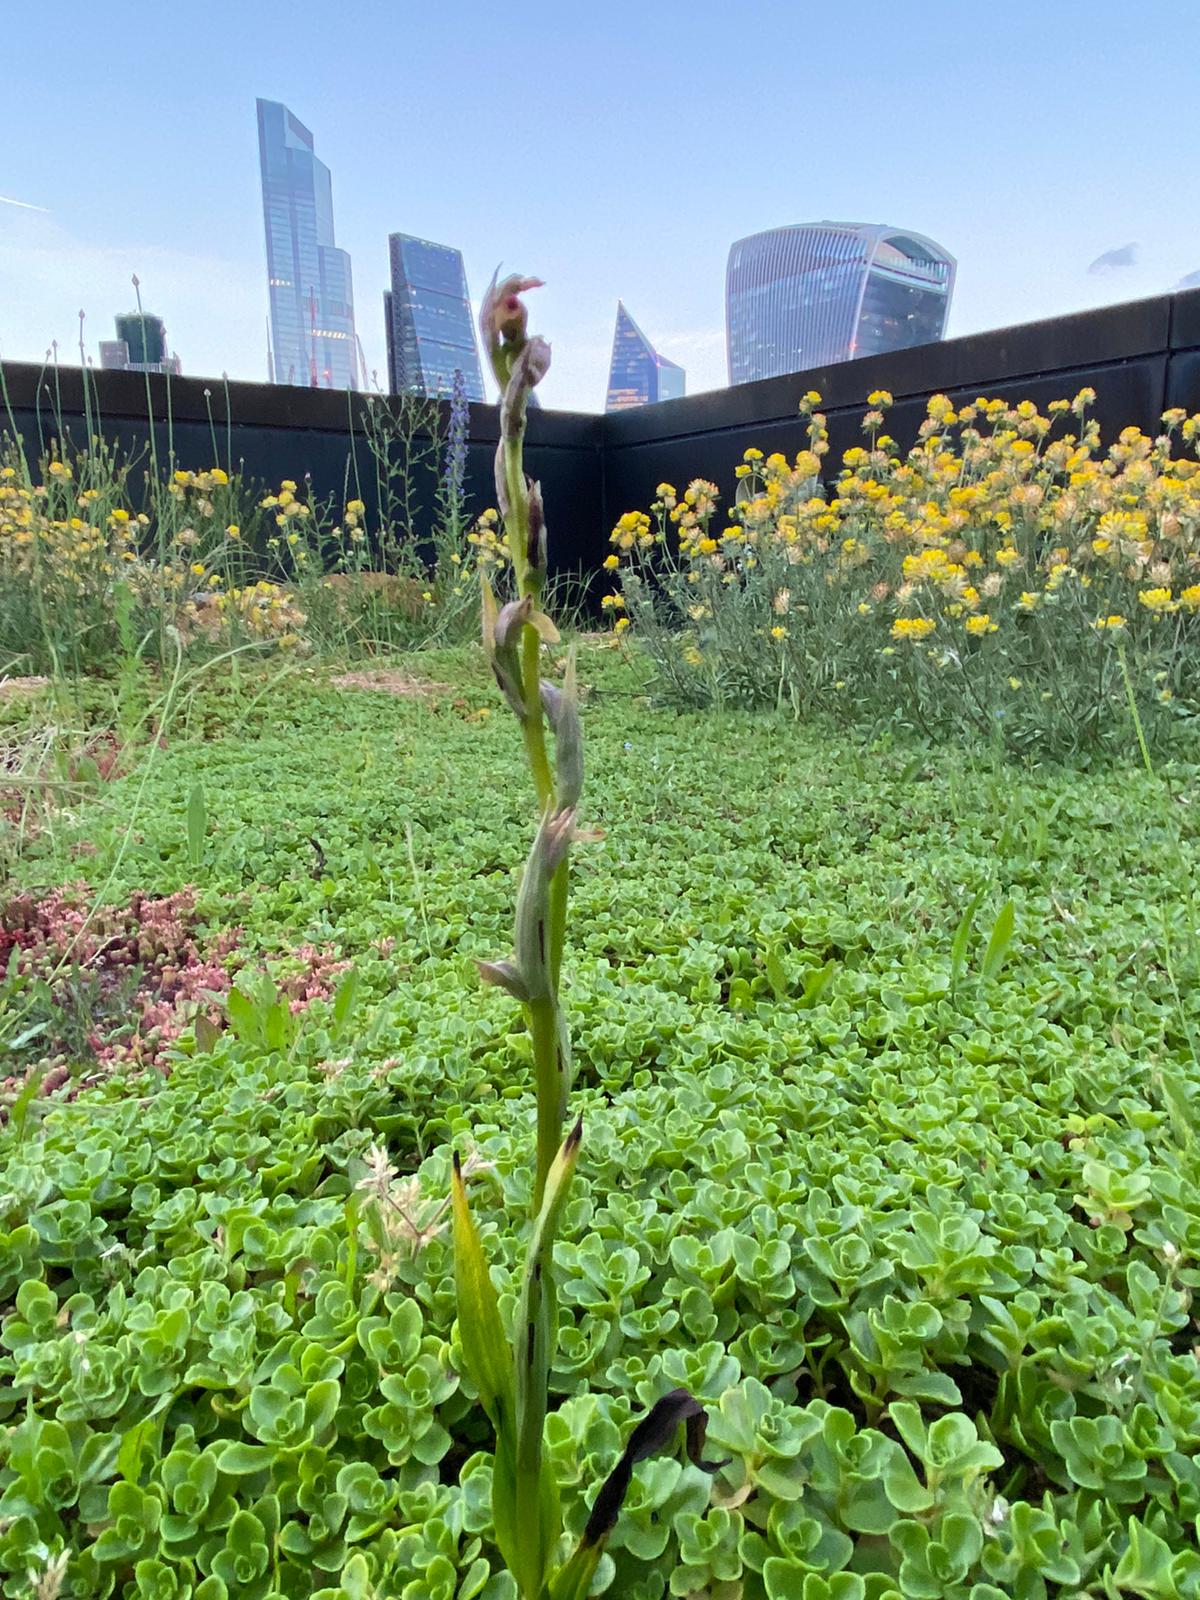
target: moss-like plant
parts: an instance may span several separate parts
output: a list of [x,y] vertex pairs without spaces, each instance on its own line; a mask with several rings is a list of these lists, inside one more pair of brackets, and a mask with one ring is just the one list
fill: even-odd
[[[498,1546],[524,1600],[584,1600],[629,1486],[634,1465],[667,1444],[685,1422],[689,1457],[700,1461],[706,1420],[702,1406],[683,1388],[667,1393],[632,1431],[622,1457],[596,1497],[582,1539],[568,1561],[558,1563],[561,1523],[557,1482],[543,1450],[548,1388],[557,1332],[553,1244],[581,1147],[582,1120],[563,1137],[571,1075],[570,1035],[559,992],[568,902],[568,863],[583,784],[583,745],[573,652],[561,688],[540,678],[540,645],[559,642],[558,631],[541,606],[547,571],[547,534],[540,488],[524,472],[523,445],[529,396],[550,366],[550,346],[527,331],[528,313],[520,295],[541,283],[532,277],[511,276],[490,286],[481,309],[481,333],[501,392],[496,484],[518,594],[501,607],[483,578],[483,641],[496,681],[521,728],[536,797],[539,822],[518,895],[513,957],[479,964],[482,978],[505,989],[522,1004],[532,1043],[537,1107],[532,1224],[511,1338],[505,1333],[495,1290],[469,1209],[461,1162],[454,1156],[452,1198],[459,1333],[464,1365],[495,1430],[493,1517]],[[546,727],[553,734],[554,760],[551,765]]]

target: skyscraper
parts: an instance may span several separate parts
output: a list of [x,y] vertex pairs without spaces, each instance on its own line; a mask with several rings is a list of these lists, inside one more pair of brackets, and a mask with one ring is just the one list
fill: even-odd
[[619,300],[613,345],[605,411],[610,412],[682,397],[685,392],[686,374],[683,368],[660,355],[640,329],[623,304]]
[[459,250],[398,232],[389,236],[391,289],[384,292],[389,386],[392,393],[411,392],[431,397],[451,394],[455,370],[462,371],[468,400],[484,401],[485,395],[463,258]]
[[929,238],[880,225],[822,222],[774,229],[734,242],[729,253],[726,286],[726,339],[730,383],[741,383],[939,340],[943,338],[957,264],[950,254]]
[[116,339],[99,342],[101,369],[168,373],[179,376],[181,369],[179,358],[169,353],[165,325],[162,319],[149,313],[133,312],[115,317]]
[[330,170],[315,156],[312,133],[281,103],[258,99],[257,108],[275,382],[345,389],[358,387],[357,345],[354,322],[351,265],[348,254],[335,246]]

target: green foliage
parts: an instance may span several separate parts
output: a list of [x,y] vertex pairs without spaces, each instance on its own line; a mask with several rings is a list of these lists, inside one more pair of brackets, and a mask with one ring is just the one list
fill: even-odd
[[[558,1322],[544,1444],[559,1488],[566,1560],[639,1415],[678,1386],[708,1405],[713,1479],[681,1455],[641,1461],[594,1580],[606,1595],[657,1600],[674,1593],[813,1600],[988,1600],[1084,1594],[1195,1599],[1200,1435],[1194,1296],[1200,1279],[1200,1076],[1188,1041],[1200,1025],[1200,986],[1185,889],[1195,868],[1196,822],[1146,775],[1023,771],[728,716],[718,730],[638,704],[636,670],[609,650],[582,654],[589,761],[605,848],[579,853],[568,991],[585,1147],[560,1219]],[[197,909],[215,933],[239,925],[251,972],[271,969],[274,992],[245,976],[246,1024],[183,1032],[164,1074],[133,1067],[24,1102],[6,1086],[0,1169],[0,1590],[26,1600],[64,1555],[63,1597],[516,1598],[492,1521],[492,1433],[455,1307],[454,1263],[443,1201],[457,1144],[502,1329],[513,1327],[528,1242],[534,1069],[529,1037],[508,994],[472,988],[471,962],[505,948],[512,931],[514,833],[528,820],[512,726],[474,714],[495,698],[479,656],[440,654],[426,667],[452,694],[394,699],[300,675],[263,698],[218,676],[191,710],[204,747],[173,739],[146,776],[118,777],[28,844],[16,870],[29,886],[86,875],[111,901],[177,892],[192,877],[181,807],[201,771],[210,817]],[[354,966],[288,1037],[278,1006],[283,957],[305,943],[330,944]],[[1011,901],[1016,932],[992,977],[982,967],[996,913]],[[955,973],[956,932],[979,902]]]

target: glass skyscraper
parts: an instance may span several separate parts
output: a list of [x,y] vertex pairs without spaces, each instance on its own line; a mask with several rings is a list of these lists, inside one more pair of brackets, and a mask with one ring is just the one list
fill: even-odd
[[281,103],[258,99],[257,109],[273,351],[273,377],[279,383],[347,389],[359,387],[350,257],[335,245],[330,170],[315,156],[312,133]]
[[384,294],[389,386],[391,393],[411,392],[431,397],[451,394],[456,369],[463,374],[467,399],[481,402],[486,398],[462,253],[456,249],[397,232],[389,236],[391,289]]
[[605,411],[610,412],[682,397],[685,392],[686,373],[684,369],[658,353],[630,315],[622,302],[618,304]]
[[169,353],[165,325],[162,319],[150,313],[132,312],[115,317],[116,339],[99,343],[102,370],[128,370],[179,375],[181,371],[179,357]]
[[953,257],[930,238],[880,225],[822,222],[770,230],[735,242],[729,253],[726,286],[726,333],[729,380],[734,384],[810,369],[841,361],[936,341],[943,338],[957,266]]

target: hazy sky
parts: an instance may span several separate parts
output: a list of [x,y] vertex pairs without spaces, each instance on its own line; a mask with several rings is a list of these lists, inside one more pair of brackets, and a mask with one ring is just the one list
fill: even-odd
[[1200,7],[1191,0],[1014,0],[956,5],[685,0],[527,0],[514,7],[468,0],[144,0],[57,0],[51,9],[5,0],[0,197],[0,232],[0,357],[40,360],[54,338],[64,359],[77,359],[79,308],[89,356],[132,302],[131,273],[139,274],[145,307],[163,316],[187,374],[266,377],[266,280],[254,97],[281,99],[313,130],[318,155],[332,168],[337,242],[352,254],[358,329],[369,367],[386,374],[382,308],[389,231],[405,231],[461,247],[476,297],[496,264],[545,277],[534,322],[554,343],[554,367],[541,393],[549,406],[601,409],[618,296],[665,355],[687,367],[689,392],[724,384],[724,265],[731,240],[771,226],[827,218],[888,222],[933,236],[959,258],[951,335],[1164,291],[1200,266],[1200,222],[1192,170],[1200,108]]

